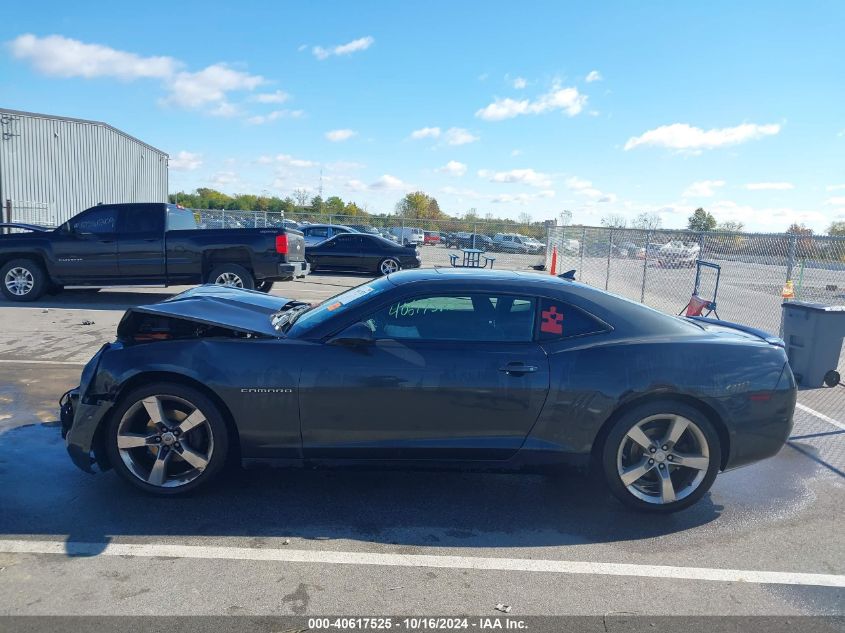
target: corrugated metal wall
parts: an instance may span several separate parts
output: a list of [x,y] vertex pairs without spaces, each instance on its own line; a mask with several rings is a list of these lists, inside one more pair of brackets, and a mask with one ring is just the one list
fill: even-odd
[[105,124],[0,109],[0,201],[5,209],[8,198],[13,202],[12,221],[25,221],[24,217],[16,217],[15,208],[22,211],[16,215],[22,216],[25,208],[43,209],[45,205],[51,224],[59,224],[80,211],[98,203],[137,202],[166,202],[168,192],[167,154]]

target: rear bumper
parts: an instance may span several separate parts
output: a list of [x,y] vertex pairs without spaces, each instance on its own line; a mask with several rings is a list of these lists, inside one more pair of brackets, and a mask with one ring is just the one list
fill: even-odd
[[278,276],[283,280],[287,280],[305,277],[310,273],[310,264],[304,260],[300,262],[295,262],[279,264],[278,267]]

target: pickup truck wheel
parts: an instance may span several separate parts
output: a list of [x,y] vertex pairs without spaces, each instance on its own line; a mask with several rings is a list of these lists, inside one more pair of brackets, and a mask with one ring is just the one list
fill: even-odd
[[255,281],[251,273],[243,267],[235,264],[225,264],[215,267],[211,272],[208,279],[208,283],[213,284],[246,289],[255,289]]
[[6,298],[13,301],[33,301],[39,298],[46,289],[47,281],[46,275],[40,264],[28,259],[18,259],[7,262],[0,270],[0,289]]
[[274,285],[274,281],[261,281],[256,284],[255,289],[261,292],[269,293],[272,289]]

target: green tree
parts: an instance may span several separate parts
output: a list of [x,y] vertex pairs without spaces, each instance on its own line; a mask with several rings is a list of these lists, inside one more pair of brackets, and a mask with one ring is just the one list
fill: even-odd
[[714,216],[702,208],[697,208],[688,219],[688,229],[694,231],[711,231],[715,229],[717,225],[717,222]]
[[337,215],[344,213],[344,202],[340,197],[336,196],[331,196],[325,201],[324,206],[325,212],[330,214]]
[[344,206],[343,211],[343,215],[356,216],[367,216],[366,212],[355,203],[350,201]]
[[427,219],[439,219],[445,216],[440,209],[436,199],[420,191],[411,193],[407,194],[396,204],[396,213],[401,216],[406,218]]
[[325,209],[324,202],[321,196],[317,195],[312,198],[310,202],[310,206],[311,210],[315,213],[323,213]]
[[834,221],[829,227],[827,231],[829,236],[840,237],[845,236],[845,221]]

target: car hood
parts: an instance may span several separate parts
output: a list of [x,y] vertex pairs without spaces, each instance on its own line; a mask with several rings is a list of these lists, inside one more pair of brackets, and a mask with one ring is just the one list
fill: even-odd
[[283,336],[272,326],[271,315],[291,303],[291,299],[266,294],[261,292],[214,285],[204,285],[184,292],[158,303],[130,308],[123,317],[122,323],[128,320],[132,314],[138,313],[168,316],[184,319],[207,325],[218,326],[243,332],[275,337]]

